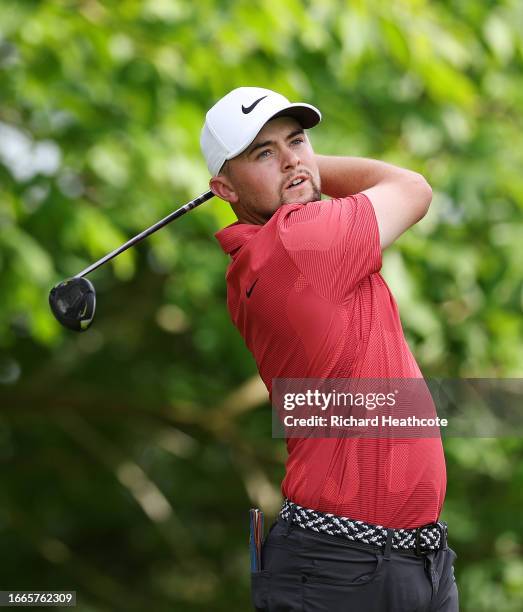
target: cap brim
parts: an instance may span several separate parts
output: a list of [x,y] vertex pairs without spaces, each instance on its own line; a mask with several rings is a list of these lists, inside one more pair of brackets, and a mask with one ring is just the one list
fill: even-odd
[[292,103],[264,119],[259,126],[256,127],[252,137],[247,138],[248,142],[244,143],[241,147],[229,154],[224,161],[230,160],[239,155],[249,147],[263,127],[267,122],[275,118],[283,116],[289,116],[295,118],[305,130],[313,127],[321,121],[321,112],[313,106],[305,103]]
[[314,106],[303,103],[295,103],[271,116],[269,120],[282,116],[290,116],[297,119],[304,129],[308,129],[313,127],[321,121],[321,114]]

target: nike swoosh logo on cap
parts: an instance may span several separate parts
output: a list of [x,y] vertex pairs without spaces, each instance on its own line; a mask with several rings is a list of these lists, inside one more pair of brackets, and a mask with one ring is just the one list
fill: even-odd
[[256,106],[262,100],[268,96],[264,96],[254,101],[250,106],[246,107],[242,105],[242,112],[245,114],[249,114]]

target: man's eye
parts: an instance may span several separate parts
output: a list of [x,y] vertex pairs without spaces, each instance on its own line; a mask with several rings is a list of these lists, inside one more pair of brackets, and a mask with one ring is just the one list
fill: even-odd
[[265,150],[261,152],[257,155],[257,158],[263,158],[268,156],[264,154],[269,154],[270,152],[270,150]]
[[297,138],[292,141],[292,144],[299,143],[303,143],[304,141],[304,139],[302,138]]

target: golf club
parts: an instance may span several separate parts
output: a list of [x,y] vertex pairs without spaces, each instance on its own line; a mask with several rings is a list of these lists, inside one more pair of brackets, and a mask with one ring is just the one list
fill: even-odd
[[56,319],[67,328],[76,331],[84,331],[88,329],[94,318],[96,303],[96,293],[93,285],[85,276],[102,265],[163,227],[169,223],[213,197],[213,192],[209,190],[171,213],[167,216],[86,268],[71,278],[63,281],[52,288],[49,295],[49,304]]

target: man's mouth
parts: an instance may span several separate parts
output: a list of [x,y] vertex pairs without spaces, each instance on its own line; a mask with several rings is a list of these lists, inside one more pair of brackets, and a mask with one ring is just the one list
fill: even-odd
[[309,179],[309,177],[305,175],[298,175],[286,184],[285,189],[286,190],[297,190],[305,184]]

